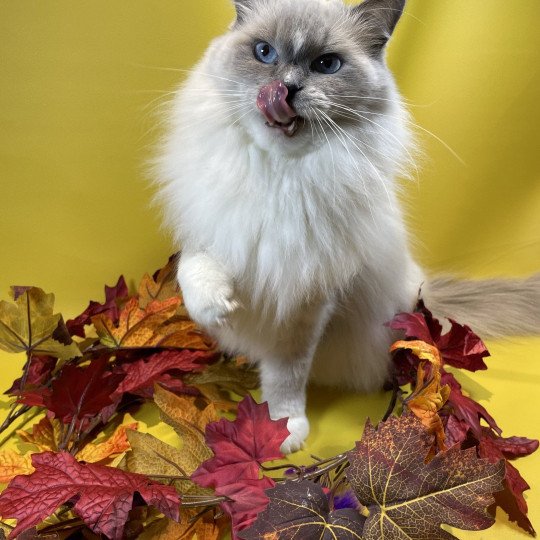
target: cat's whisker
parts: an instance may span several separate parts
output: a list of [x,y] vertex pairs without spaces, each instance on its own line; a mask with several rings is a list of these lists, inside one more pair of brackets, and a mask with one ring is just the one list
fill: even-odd
[[393,210],[393,201],[390,195],[387,187],[383,179],[379,170],[375,166],[372,161],[368,158],[367,154],[356,144],[345,130],[338,125],[325,113],[322,110],[321,112],[328,120],[328,125],[331,126],[330,122],[349,139],[356,149],[361,153],[368,163],[374,172],[380,184],[383,188],[386,194],[387,199],[390,204],[390,206]]
[[[407,148],[388,128],[386,128],[377,122],[363,115],[359,112],[351,108],[334,102],[330,102],[329,104],[339,109],[345,110],[351,114],[368,122],[383,130],[386,133],[404,150],[407,155],[409,163],[415,164],[415,161],[409,150]],[[384,117],[386,115],[381,115]]]
[[[360,180],[361,180],[364,192],[367,194],[368,193],[367,186],[365,181],[364,176],[359,169],[355,159],[353,157],[346,143],[336,130],[336,128],[343,131],[328,115],[322,111],[318,111],[323,115],[323,120],[325,116],[326,117],[325,121],[341,143],[342,145],[349,155],[350,161],[357,173]],[[369,195],[366,199],[372,220],[376,224],[372,206]],[[333,124],[335,128],[332,125]]]
[[336,189],[337,179],[335,163],[334,155],[331,143],[325,131],[318,113],[316,110],[314,110],[316,119],[321,128],[321,130],[327,142],[331,154],[331,158],[333,170],[333,202],[334,208],[336,201]]
[[[462,159],[452,147],[438,136],[426,128],[414,122],[408,118],[403,118],[408,124],[418,129],[431,136],[448,150],[462,165],[467,166],[466,162]],[[366,114],[381,116],[384,113],[376,113],[374,112],[362,111]],[[385,115],[392,118],[401,119],[393,115]]]

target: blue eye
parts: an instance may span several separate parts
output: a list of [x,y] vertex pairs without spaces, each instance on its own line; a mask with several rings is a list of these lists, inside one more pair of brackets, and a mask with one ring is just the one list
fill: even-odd
[[277,51],[267,42],[261,41],[256,44],[254,50],[254,55],[256,59],[263,63],[267,64],[271,64],[277,61],[278,57]]
[[338,55],[334,54],[326,54],[319,57],[311,63],[311,70],[324,74],[333,74],[340,70],[342,66],[342,61]]

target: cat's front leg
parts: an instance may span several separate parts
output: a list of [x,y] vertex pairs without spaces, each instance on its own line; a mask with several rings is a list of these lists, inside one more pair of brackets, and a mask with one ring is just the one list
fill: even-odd
[[286,330],[279,340],[279,344],[276,348],[275,355],[270,355],[259,362],[259,370],[260,374],[263,400],[268,402],[270,415],[273,419],[288,418],[287,427],[290,433],[289,437],[282,444],[281,449],[284,454],[295,452],[302,448],[309,433],[310,426],[306,414],[306,388],[315,351],[334,308],[333,302],[326,302],[320,305],[307,307],[299,319],[287,325]]
[[209,329],[226,326],[229,322],[231,315],[242,305],[235,297],[233,280],[221,264],[205,252],[188,252],[182,252],[179,264],[177,277],[181,288],[185,305],[191,318],[202,327]]

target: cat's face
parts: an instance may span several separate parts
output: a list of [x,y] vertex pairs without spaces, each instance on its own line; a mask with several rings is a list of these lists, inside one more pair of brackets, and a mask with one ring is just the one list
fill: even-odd
[[236,0],[238,19],[228,34],[215,41],[209,52],[214,84],[244,105],[231,118],[246,130],[259,146],[293,152],[316,146],[323,141],[326,133],[340,134],[339,130],[348,126],[368,126],[377,120],[377,114],[385,111],[392,83],[383,59],[384,47],[402,12],[404,0],[367,0],[359,6],[349,8],[339,0]]

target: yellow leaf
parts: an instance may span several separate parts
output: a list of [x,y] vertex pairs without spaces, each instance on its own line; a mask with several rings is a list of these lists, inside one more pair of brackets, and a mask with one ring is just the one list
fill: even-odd
[[31,452],[23,456],[10,449],[0,451],[0,483],[9,483],[16,475],[29,475],[35,470],[31,462]]
[[[148,304],[156,300],[161,301],[166,300],[170,298],[179,296],[179,288],[177,283],[176,274],[177,261],[174,256],[169,261],[165,267],[159,270],[155,280],[150,275],[146,274],[143,277],[138,288],[139,304],[142,309],[146,308]],[[183,309],[179,314],[184,314]]]
[[212,456],[212,452],[206,445],[204,432],[207,424],[219,419],[215,406],[211,403],[202,409],[197,406],[199,399],[191,396],[178,396],[156,385],[154,395],[154,401],[160,409],[162,420],[174,428],[183,441],[182,451],[184,455],[183,467],[187,474],[191,475],[201,463]]
[[24,352],[53,356],[61,360],[66,360],[81,356],[78,346],[71,339],[61,315],[53,313],[54,299],[54,294],[47,294],[42,290],[36,287],[25,290],[20,294],[13,289],[14,303],[0,301],[0,349],[13,353]]
[[436,347],[423,341],[417,340],[415,341],[398,341],[393,344],[390,351],[392,353],[400,349],[406,349],[411,350],[412,353],[420,359],[429,361],[429,362],[438,366],[442,366],[442,358],[440,352]]
[[117,455],[129,450],[130,446],[126,430],[136,430],[138,427],[138,423],[132,423],[119,426],[110,438],[102,443],[97,444],[89,443],[75,456],[78,461],[84,461],[90,463],[96,463]]

